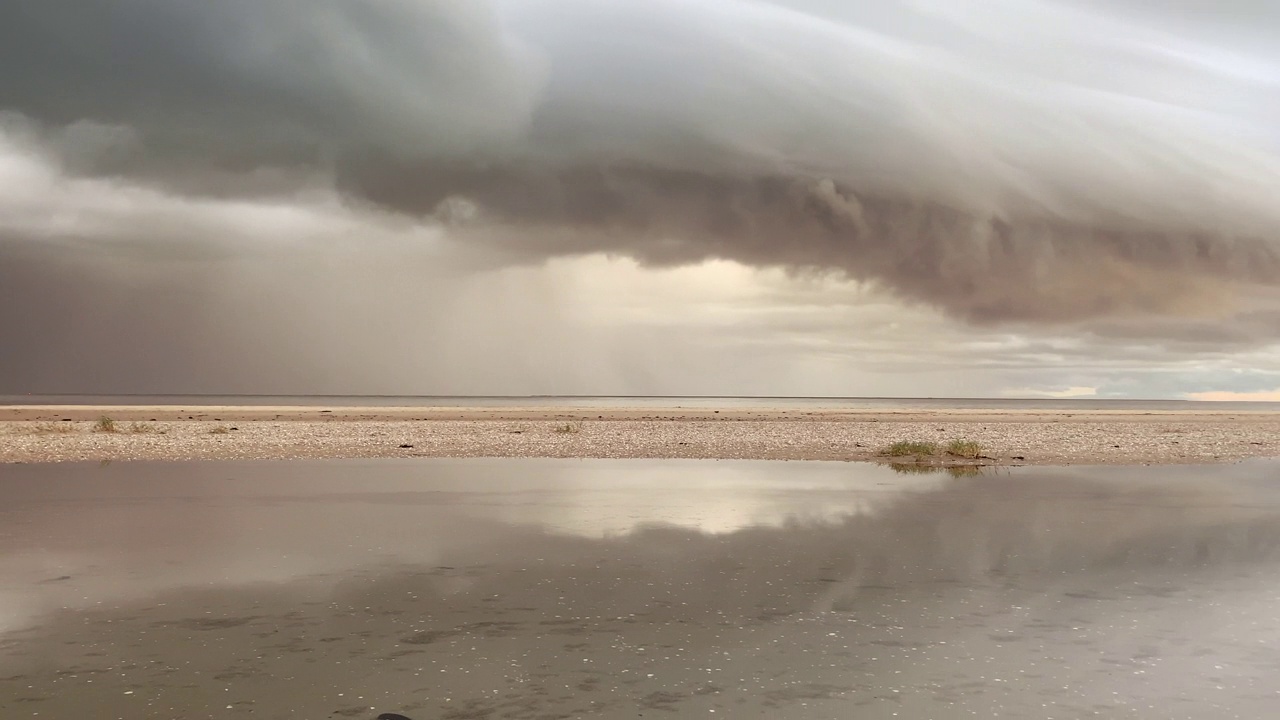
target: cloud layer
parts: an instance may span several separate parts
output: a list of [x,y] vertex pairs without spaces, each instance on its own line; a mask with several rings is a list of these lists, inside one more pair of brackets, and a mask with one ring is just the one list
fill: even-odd
[[[780,303],[845,304],[848,287],[869,288],[998,331],[1081,339],[1065,358],[1103,352],[1130,359],[1164,351],[1220,363],[1220,350],[1262,351],[1280,335],[1280,15],[1264,2],[1045,0],[896,0],[876,4],[812,0],[224,0],[14,1],[0,7],[0,280],[11,294],[59,298],[41,306],[0,308],[0,331],[42,351],[0,364],[11,376],[53,378],[49,357],[131,336],[139,347],[169,347],[208,378],[242,376],[207,367],[207,349],[277,339],[291,323],[270,313],[288,305],[297,345],[314,348],[325,324],[359,338],[369,333],[357,313],[303,296],[336,284],[393,306],[407,298],[423,307],[378,311],[428,337],[507,315],[523,303],[467,290],[505,265],[537,266],[558,257],[606,254],[658,268],[701,267],[717,259],[801,278]],[[532,322],[554,337],[565,328],[527,318],[491,326],[515,337]],[[246,287],[277,299],[260,313],[243,312]],[[839,318],[809,335],[845,347]],[[108,298],[136,304],[128,314],[100,309]],[[350,371],[360,360],[342,355],[335,364]],[[109,376],[128,376],[127,354]],[[435,317],[444,305],[467,319]]]
[[[1280,64],[1264,52],[1241,52],[1224,43],[1234,26],[1213,25],[1196,38],[1176,23],[1156,23],[1135,4],[1107,11],[1097,4],[1008,0],[992,3],[893,2],[854,10],[837,3],[663,0],[653,2],[384,0],[362,2],[267,0],[93,3],[16,2],[0,10],[0,106],[57,129],[88,121],[116,133],[117,143],[82,137],[59,148],[66,162],[87,172],[131,175],[185,192],[228,192],[227,173],[331,174],[343,192],[409,215],[471,220],[464,232],[519,252],[539,255],[609,251],[667,265],[720,257],[757,265],[836,269],[975,320],[1061,320],[1145,311],[1184,313],[1198,306],[1230,302],[1237,285],[1280,283],[1280,212],[1271,200],[1280,184]],[[1240,37],[1258,33],[1254,6],[1237,3]]]

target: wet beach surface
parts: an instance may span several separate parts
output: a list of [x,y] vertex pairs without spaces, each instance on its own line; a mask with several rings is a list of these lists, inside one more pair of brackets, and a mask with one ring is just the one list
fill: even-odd
[[756,718],[1271,718],[1280,697],[1280,463],[1168,467],[1020,468],[977,475],[899,474],[886,467],[839,463],[431,459],[300,462],[121,463],[0,466],[0,716],[7,718],[371,718],[384,711],[416,718],[737,717]]

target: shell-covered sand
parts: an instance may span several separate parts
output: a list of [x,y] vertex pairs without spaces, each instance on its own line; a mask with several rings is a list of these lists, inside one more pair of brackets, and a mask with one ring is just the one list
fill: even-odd
[[[907,411],[654,409],[420,408],[0,406],[0,462],[427,457],[689,458],[792,460],[879,460],[885,447],[899,440],[933,441],[941,446],[956,438],[981,443],[990,464],[1125,464],[1226,462],[1255,457],[1280,457],[1280,414],[1259,412],[1193,412]],[[115,431],[106,433],[96,426],[101,417],[110,417]]]

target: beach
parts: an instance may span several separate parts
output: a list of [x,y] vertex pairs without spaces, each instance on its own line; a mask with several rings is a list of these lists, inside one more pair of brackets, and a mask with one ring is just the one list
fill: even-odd
[[[562,458],[675,458],[844,461],[884,461],[884,449],[898,441],[932,442],[941,447],[956,439],[979,443],[984,450],[977,463],[1005,465],[1172,464],[1230,462],[1257,457],[1280,457],[1280,413],[1272,411],[1190,411],[910,410],[642,407],[393,407],[13,405],[0,407],[0,463],[94,461],[452,457]],[[941,455],[935,462],[955,460]]]

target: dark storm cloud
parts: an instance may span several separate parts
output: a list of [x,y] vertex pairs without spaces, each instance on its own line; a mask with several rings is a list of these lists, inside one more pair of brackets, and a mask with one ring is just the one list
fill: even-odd
[[1280,284],[1280,212],[1272,200],[1280,184],[1280,94],[1276,58],[1256,43],[1231,46],[1228,40],[1280,32],[1256,21],[1262,6],[1237,3],[1240,15],[1197,29],[1182,21],[1194,2],[1173,14],[1134,1],[1113,9],[1087,2],[894,2],[871,5],[816,1],[658,0],[647,2],[406,0],[14,1],[0,7],[0,106],[34,122],[49,157],[65,172],[128,176],[171,193],[254,195],[331,177],[346,197],[450,224],[453,234],[531,258],[606,251],[666,266],[717,257],[759,266],[835,269],[973,321],[1040,321],[1230,310],[1241,287]]
[[[0,105],[58,125],[86,119],[138,129],[156,154],[193,154],[208,162],[264,163],[294,154],[345,148],[423,148],[464,151],[523,126],[531,105],[537,72],[502,35],[485,3],[441,1],[243,0],[209,3],[192,0],[126,0],[103,4],[86,0],[55,4],[20,0],[0,8],[0,60],[3,64]],[[231,152],[230,160],[213,153]]]

